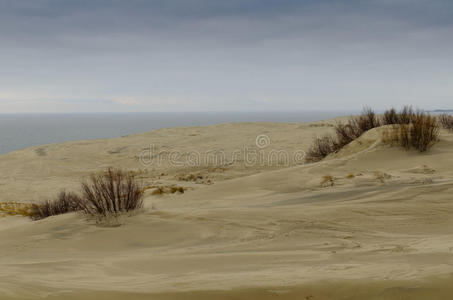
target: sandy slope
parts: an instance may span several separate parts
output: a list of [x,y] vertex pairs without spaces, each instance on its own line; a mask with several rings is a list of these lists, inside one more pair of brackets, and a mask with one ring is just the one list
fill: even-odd
[[[213,165],[189,166],[172,166],[165,162],[145,168],[136,157],[151,143],[162,149],[172,149],[180,152],[221,150],[228,154],[247,146],[258,151],[286,150],[291,153],[308,148],[313,135],[328,132],[333,121],[310,124],[279,124],[263,123],[227,124],[208,127],[166,129],[110,140],[77,142],[31,148],[0,156],[0,201],[33,201],[52,195],[61,188],[72,189],[90,172],[109,166],[119,166],[133,170],[143,169],[138,173],[145,184],[164,185],[178,184],[190,188],[186,193],[160,196],[146,195],[146,210],[122,220],[123,225],[118,227],[101,227],[75,213],[34,222],[18,217],[0,218],[0,293],[4,299],[36,298],[65,299],[425,299],[451,299],[453,278],[453,134],[442,132],[441,141],[428,153],[407,152],[381,144],[379,130],[370,131],[341,152],[319,163],[304,166],[295,161],[282,165],[248,165],[239,159],[222,167]],[[261,149],[255,145],[256,136],[264,134],[270,138],[270,145]],[[194,181],[180,181],[192,174],[202,177]]]

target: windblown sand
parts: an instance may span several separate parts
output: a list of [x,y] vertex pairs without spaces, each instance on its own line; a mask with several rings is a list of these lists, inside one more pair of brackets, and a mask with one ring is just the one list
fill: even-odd
[[[308,164],[281,156],[270,162],[266,159],[256,162],[244,156],[245,152],[269,158],[270,153],[287,153],[289,157],[301,150],[307,150],[314,136],[332,131],[332,120],[308,124],[254,123],[223,124],[215,126],[165,129],[115,139],[84,141],[34,147],[0,156],[0,202],[31,203],[52,197],[62,189],[77,191],[80,182],[91,173],[112,166],[132,170],[148,189],[145,195],[146,208],[136,214],[120,219],[121,226],[100,225],[80,214],[70,214],[34,221],[18,216],[0,217],[0,299],[355,299],[453,299],[453,134],[442,131],[440,142],[425,154],[387,146],[381,142],[381,128],[370,131],[338,153],[318,163]],[[186,189],[185,193],[152,195],[155,186],[167,187],[180,186]],[[203,159],[213,154],[217,161]],[[201,159],[193,164],[194,153]],[[169,153],[176,153],[177,159],[169,157]],[[219,153],[228,159],[219,160]]]

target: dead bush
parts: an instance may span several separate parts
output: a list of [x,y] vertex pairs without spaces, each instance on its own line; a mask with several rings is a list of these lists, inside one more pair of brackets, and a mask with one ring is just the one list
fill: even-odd
[[365,132],[372,129],[380,126],[380,121],[373,110],[369,108],[364,108],[360,116],[355,117],[351,117],[346,124],[338,123],[334,128],[338,146],[336,150],[340,149],[346,145],[353,141],[359,137]]
[[306,158],[305,158],[307,162],[316,162],[321,160],[331,153],[335,151],[336,146],[336,142],[332,136],[326,135],[327,136],[320,137],[316,137],[312,145],[306,154]]
[[398,124],[399,122],[399,117],[397,112],[394,107],[389,110],[385,111],[383,116],[382,123],[384,125]]
[[38,220],[46,218],[50,216],[58,215],[76,211],[80,210],[81,208],[80,206],[81,200],[79,196],[73,193],[62,191],[58,195],[55,199],[43,201],[42,203],[32,205],[31,210],[30,217],[34,220]]
[[334,136],[329,135],[321,137],[316,137],[306,156],[306,162],[316,162],[321,160],[328,155],[339,150],[362,135],[365,132],[376,127],[380,127],[380,121],[373,110],[365,107],[360,116],[355,117],[351,117],[346,124],[338,123],[334,126]]
[[406,106],[402,108],[400,112],[398,112],[393,108],[384,112],[384,114],[382,118],[382,125],[406,124],[407,125],[411,123],[416,114],[411,106]]
[[405,124],[395,125],[384,133],[383,140],[386,143],[393,145],[398,145],[408,150],[411,149],[415,149],[421,152],[425,152],[438,141],[439,133],[439,126],[436,118],[422,111],[418,111],[412,115],[410,124]]
[[377,117],[375,113],[371,108],[367,107],[365,107],[362,112],[359,116],[351,119],[350,122],[351,123],[356,127],[356,132],[360,134],[359,136],[365,132],[374,128],[381,126],[379,118]]
[[439,126],[435,117],[432,116],[423,112],[419,111],[413,116],[412,125],[410,128],[411,142],[413,147],[421,152],[427,151],[434,143],[438,141],[439,135]]
[[453,116],[448,114],[443,114],[438,117],[440,123],[443,128],[448,130],[453,131]]
[[92,175],[89,181],[82,183],[82,195],[80,205],[82,211],[88,215],[105,217],[111,215],[117,215],[121,213],[132,211],[143,207],[143,189],[137,181],[132,173],[110,168],[105,172]]

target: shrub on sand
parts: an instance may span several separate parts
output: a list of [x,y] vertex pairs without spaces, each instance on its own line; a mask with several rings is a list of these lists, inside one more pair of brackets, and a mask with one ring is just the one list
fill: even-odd
[[405,106],[398,115],[398,124],[410,124],[414,118],[415,117],[415,113],[413,108],[410,106]]
[[333,153],[334,152],[336,147],[337,147],[333,137],[328,135],[321,137],[316,137],[312,145],[308,151],[306,155],[306,161],[309,162],[316,162],[321,160],[331,153]]
[[453,116],[448,114],[443,114],[439,116],[439,121],[441,125],[443,128],[448,130],[453,131]]
[[380,126],[380,121],[373,110],[369,108],[364,108],[360,116],[355,117],[351,117],[346,124],[339,123],[334,127],[337,140],[338,148],[337,150],[343,147],[353,141],[359,137],[365,132],[372,129]]
[[390,110],[385,111],[382,120],[382,124],[385,125],[398,124],[399,122],[399,116],[395,108],[391,108]]
[[352,125],[357,128],[356,129],[355,131],[359,134],[361,134],[359,136],[365,132],[374,128],[381,126],[380,121],[380,120],[372,109],[368,107],[365,107],[362,112],[360,116],[350,119],[350,124],[352,121]]
[[82,183],[82,191],[81,196],[63,191],[55,199],[32,205],[29,216],[34,220],[39,220],[50,216],[63,214],[76,211],[80,211],[88,215],[100,218],[111,217],[115,217],[123,213],[129,212],[143,207],[143,188],[136,181],[133,173],[110,168],[105,172],[91,175],[90,180]]
[[38,220],[46,218],[50,216],[58,215],[80,210],[80,204],[81,200],[79,196],[73,193],[62,191],[58,195],[55,199],[51,200],[47,200],[41,203],[32,205],[31,210],[30,217],[34,220]]
[[357,129],[359,129],[353,125],[351,121],[350,121],[346,124],[341,124],[343,123],[336,124],[334,128],[335,132],[336,143],[338,144],[338,149],[340,149],[354,140],[360,136],[360,134]]
[[306,162],[316,162],[321,160],[326,157],[326,156],[339,150],[359,137],[365,132],[376,127],[380,127],[380,121],[373,110],[365,107],[360,116],[355,117],[351,117],[346,124],[339,123],[334,126],[335,135],[328,135],[321,137],[316,137],[306,156]]
[[439,133],[439,126],[436,118],[422,111],[417,112],[412,114],[411,121],[409,124],[392,125],[392,128],[383,133],[383,142],[393,145],[398,145],[408,150],[412,148],[424,153],[438,141]]
[[407,124],[405,125],[407,125],[411,123],[414,118],[416,114],[411,106],[406,106],[399,112],[398,112],[393,108],[384,112],[384,114],[382,118],[382,125]]
[[[393,108],[385,112],[382,119],[377,116],[373,110],[369,108],[365,108],[359,116],[349,118],[348,123],[339,123],[334,126],[334,135],[315,138],[314,142],[306,156],[306,162],[316,162],[321,160],[329,154],[336,152],[361,136],[365,132],[377,127],[384,125],[393,125],[392,129],[385,132],[383,138],[385,142],[394,145],[399,145],[407,149],[414,148],[422,152],[426,151],[438,140],[439,130],[439,126],[436,118],[422,111],[416,111],[410,106],[405,106],[402,110],[398,112]],[[453,129],[453,116],[444,115],[438,118],[443,127]]]
[[435,117],[432,116],[423,112],[419,111],[414,115],[410,129],[410,134],[411,142],[413,147],[421,152],[427,151],[432,145],[438,141],[439,137],[439,126]]
[[132,211],[143,207],[143,189],[140,184],[136,181],[133,174],[117,169],[109,168],[106,172],[92,175],[89,181],[82,183],[82,195],[80,205],[82,211],[87,214],[92,216],[101,217],[114,216],[123,213]]

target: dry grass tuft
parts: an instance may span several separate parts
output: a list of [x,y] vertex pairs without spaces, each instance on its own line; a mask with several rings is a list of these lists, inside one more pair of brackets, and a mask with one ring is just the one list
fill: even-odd
[[386,173],[380,171],[376,171],[375,173],[374,171],[374,175],[376,179],[382,183],[386,182],[384,181],[386,180],[391,179],[392,176]]
[[335,179],[333,176],[327,175],[325,176],[323,176],[320,184],[322,186],[320,187],[332,186],[334,185]]
[[153,195],[173,194],[179,192],[177,193],[181,193],[181,194],[185,192],[186,188],[179,186],[166,186],[160,185],[162,186],[149,186],[144,189],[144,191],[151,189],[153,189],[154,190],[150,193]]
[[32,204],[13,202],[0,202],[0,212],[2,216],[8,215],[11,216],[20,216],[31,217],[32,215]]

